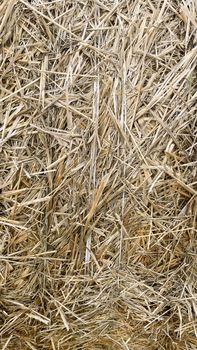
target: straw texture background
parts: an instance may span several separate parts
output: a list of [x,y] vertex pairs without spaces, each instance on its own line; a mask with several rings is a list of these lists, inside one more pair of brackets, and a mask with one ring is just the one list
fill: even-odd
[[191,0],[31,0],[0,0],[0,9],[0,232],[0,349],[6,350],[197,350],[197,246],[196,241],[197,175],[197,0]]

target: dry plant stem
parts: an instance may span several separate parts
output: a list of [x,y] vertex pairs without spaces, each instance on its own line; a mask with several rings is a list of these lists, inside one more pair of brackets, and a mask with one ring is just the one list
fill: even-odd
[[121,350],[197,350],[197,247],[196,243],[197,193],[197,66],[197,2],[193,0],[102,0],[51,0],[0,0],[0,215],[0,349],[7,350]]

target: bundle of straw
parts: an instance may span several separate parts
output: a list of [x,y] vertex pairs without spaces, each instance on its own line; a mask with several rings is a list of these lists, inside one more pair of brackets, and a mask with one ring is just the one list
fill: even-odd
[[1,152],[0,173],[0,349],[8,350],[197,350],[197,246],[196,242],[197,188],[197,91],[197,0],[0,0],[0,148]]

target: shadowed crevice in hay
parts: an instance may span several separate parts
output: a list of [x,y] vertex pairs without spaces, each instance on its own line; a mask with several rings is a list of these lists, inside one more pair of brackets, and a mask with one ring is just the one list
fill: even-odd
[[197,348],[196,257],[196,199],[197,129],[196,114],[197,4],[195,0],[185,1],[166,0],[98,1],[1,0],[0,5],[0,75],[1,83],[0,106],[0,199],[0,332],[2,349],[99,350],[103,349],[126,350],[193,350]]

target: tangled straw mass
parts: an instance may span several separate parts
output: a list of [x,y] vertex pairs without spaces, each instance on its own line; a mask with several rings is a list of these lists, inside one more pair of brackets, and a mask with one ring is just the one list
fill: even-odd
[[197,350],[197,245],[196,240],[197,186],[197,0],[191,0],[19,0],[0,0],[0,155],[0,349],[5,350]]

